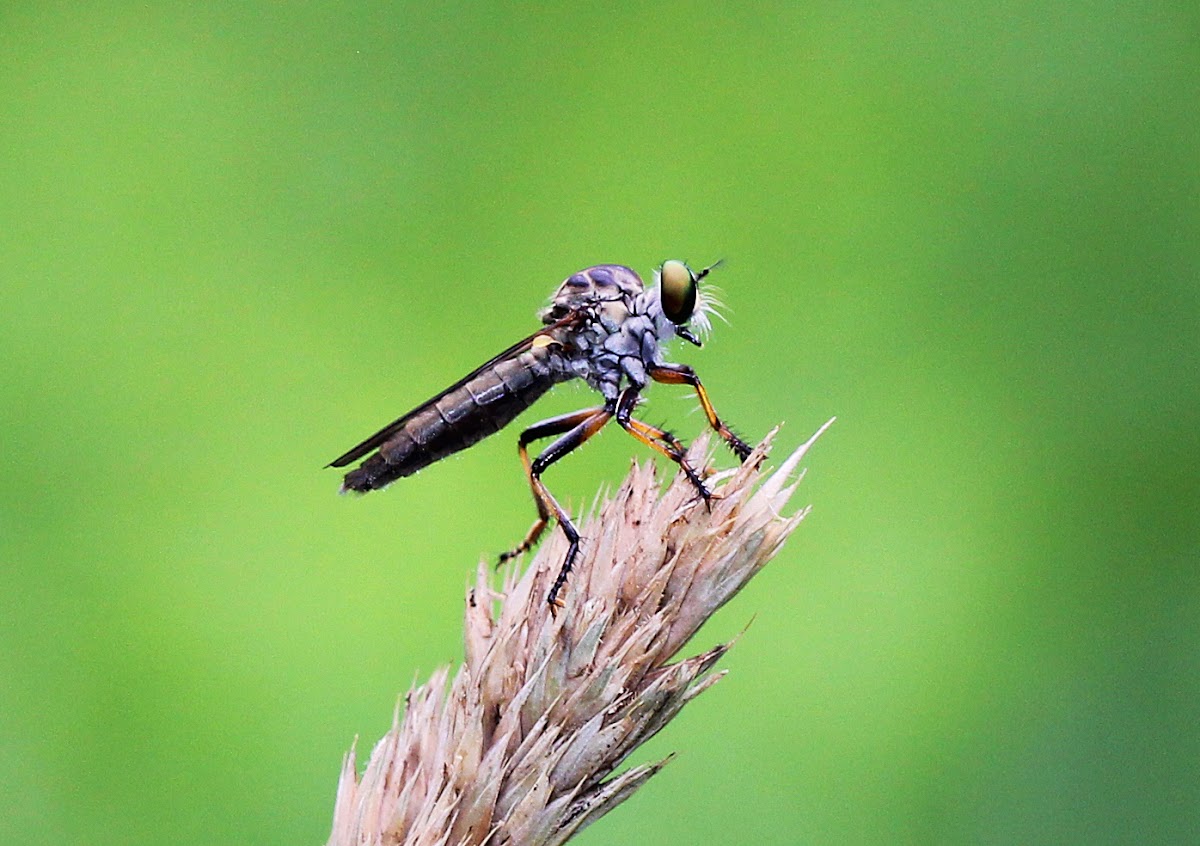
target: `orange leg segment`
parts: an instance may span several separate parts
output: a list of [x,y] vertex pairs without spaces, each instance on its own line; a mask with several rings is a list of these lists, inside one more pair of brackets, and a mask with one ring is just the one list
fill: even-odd
[[647,367],[648,375],[657,382],[668,384],[686,384],[692,386],[696,393],[709,424],[722,437],[733,452],[744,462],[751,454],[751,447],[729,429],[719,418],[703,385],[693,369],[687,365],[664,364]]
[[615,419],[627,432],[640,441],[678,464],[685,475],[694,486],[706,505],[710,505],[711,493],[699,475],[686,460],[686,449],[680,441],[667,431],[635,419],[630,415],[638,399],[638,389],[630,387],[624,391],[619,400]]
[[[540,477],[548,467],[595,435],[613,417],[614,409],[607,406],[582,410],[543,421],[525,430],[519,439],[519,449],[527,474],[539,516],[520,545],[500,556],[501,563],[529,549],[543,533],[552,515],[569,541],[568,552],[547,598],[552,610],[563,606],[557,597],[565,583],[578,553],[580,536],[569,515],[548,491]],[[527,447],[529,442],[554,435],[561,435],[531,462],[528,455]]]

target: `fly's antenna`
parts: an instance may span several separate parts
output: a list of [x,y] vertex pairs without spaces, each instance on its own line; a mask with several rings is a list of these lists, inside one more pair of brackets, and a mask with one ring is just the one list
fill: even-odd
[[[712,317],[716,317],[726,324],[729,322],[724,313],[726,306],[722,297],[723,292],[720,288],[710,283],[706,283],[702,286],[698,286],[695,312],[692,318],[699,332],[700,338],[706,338],[712,331]],[[725,265],[725,259],[722,258],[694,273],[697,283],[709,276],[711,272]]]
[[697,281],[704,279],[710,272],[719,268],[725,264],[726,259],[720,258],[712,264],[704,268],[696,273],[696,277]]

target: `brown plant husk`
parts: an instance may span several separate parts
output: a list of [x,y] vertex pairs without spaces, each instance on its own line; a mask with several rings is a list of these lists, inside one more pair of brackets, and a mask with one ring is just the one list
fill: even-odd
[[[554,530],[523,575],[510,568],[499,591],[492,589],[490,567],[481,563],[465,609],[465,660],[449,683],[446,667],[406,695],[404,713],[374,749],[360,779],[354,749],[346,756],[341,774],[329,846],[356,844],[420,846],[553,846],[564,842],[629,796],[665,765],[667,759],[614,773],[632,751],[666,725],[684,705],[724,676],[710,671],[731,644],[670,663],[701,625],[766,565],[809,510],[783,515],[797,484],[797,465],[828,423],[770,474],[762,471],[771,436],[738,469],[713,477],[716,496],[707,510],[681,474],[662,492],[652,465],[635,465],[622,485],[581,528],[585,543],[563,598],[566,609],[552,615],[545,599],[566,549],[562,534]],[[705,454],[702,441],[689,452],[693,462]]]

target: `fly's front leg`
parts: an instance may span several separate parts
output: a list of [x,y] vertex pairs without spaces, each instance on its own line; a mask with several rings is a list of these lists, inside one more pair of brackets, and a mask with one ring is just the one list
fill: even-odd
[[595,407],[565,414],[541,421],[524,430],[520,436],[518,444],[519,454],[530,485],[538,516],[520,544],[499,556],[497,567],[509,560],[529,550],[538,540],[548,524],[552,511],[540,490],[545,488],[534,478],[533,465],[528,452],[528,445],[534,441],[567,433],[605,410],[603,407]]
[[683,444],[667,431],[632,418],[631,414],[639,398],[637,388],[630,387],[623,392],[617,405],[616,418],[618,424],[638,440],[675,462],[696,489],[706,506],[711,507],[711,492],[698,474],[686,459],[686,450]]
[[741,461],[746,461],[752,451],[751,447],[729,429],[719,418],[699,378],[691,367],[685,365],[669,364],[647,366],[647,374],[657,382],[668,384],[686,384],[692,386],[696,393],[709,424],[724,440]]

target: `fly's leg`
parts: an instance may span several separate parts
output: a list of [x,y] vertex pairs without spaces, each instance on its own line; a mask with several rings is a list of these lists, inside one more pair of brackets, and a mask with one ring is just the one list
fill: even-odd
[[686,459],[686,449],[680,441],[668,432],[635,419],[631,415],[639,397],[637,389],[631,387],[624,391],[619,400],[616,413],[616,419],[619,425],[635,438],[675,462],[695,488],[707,507],[711,507],[711,492],[696,471]]
[[[578,552],[580,536],[569,515],[550,493],[541,480],[542,473],[551,465],[595,435],[613,416],[614,408],[607,407],[588,409],[549,420],[530,428],[521,437],[521,448],[539,515],[526,540],[530,544],[541,534],[552,513],[570,543],[564,561],[547,597],[552,612],[563,605],[557,598],[566,581]],[[529,464],[526,448],[529,441],[559,433],[568,430]]]
[[501,554],[498,560],[497,567],[509,560],[529,550],[538,540],[548,524],[551,514],[551,510],[539,490],[539,484],[533,473],[533,464],[528,453],[528,445],[534,441],[567,433],[596,415],[604,411],[604,407],[596,407],[561,415],[538,422],[523,431],[519,438],[518,445],[519,454],[530,485],[538,516],[522,541],[514,548]]
[[569,541],[568,551],[547,597],[552,612],[563,605],[557,598],[566,581],[578,552],[580,536],[567,513],[545,487],[540,478],[545,469],[571,451],[580,446],[598,432],[613,417],[613,409],[605,407],[551,444],[534,461],[531,468],[531,475],[537,494],[554,514],[559,525]]
[[647,374],[657,382],[668,384],[686,384],[692,386],[696,393],[709,424],[725,441],[742,462],[746,461],[751,452],[751,447],[729,429],[719,418],[708,396],[707,392],[693,369],[687,365],[667,364],[647,366]]

